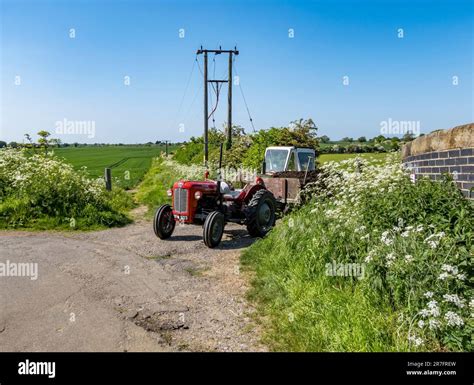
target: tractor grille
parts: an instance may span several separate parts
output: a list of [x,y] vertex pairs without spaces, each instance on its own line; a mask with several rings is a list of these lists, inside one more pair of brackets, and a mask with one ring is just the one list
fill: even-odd
[[180,188],[176,188],[174,191],[174,210],[177,212],[183,213],[187,213],[188,209],[188,190],[186,189]]

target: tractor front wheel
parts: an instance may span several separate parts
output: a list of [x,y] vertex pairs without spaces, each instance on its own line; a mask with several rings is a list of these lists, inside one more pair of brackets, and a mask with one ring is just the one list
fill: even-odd
[[161,239],[165,239],[169,238],[172,234],[174,230],[175,226],[175,221],[172,210],[171,206],[167,204],[164,204],[157,209],[155,213],[153,224],[155,235]]
[[261,189],[254,194],[247,206],[245,211],[247,219],[247,229],[250,235],[254,237],[264,237],[271,229],[275,225],[276,215],[276,201],[273,195],[269,190]]
[[204,244],[210,248],[214,248],[220,243],[223,233],[225,224],[225,220],[224,216],[221,212],[217,211],[212,211],[206,218],[204,223],[203,236]]

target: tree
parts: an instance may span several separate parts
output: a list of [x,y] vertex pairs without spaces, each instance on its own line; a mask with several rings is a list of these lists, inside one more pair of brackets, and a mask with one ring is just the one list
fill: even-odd
[[387,139],[382,135],[380,135],[374,138],[373,139],[374,143],[381,143],[385,141]]
[[319,138],[319,139],[321,143],[328,143],[330,142],[330,138],[326,135],[324,135]]
[[13,148],[17,148],[18,147],[18,143],[13,141],[9,143],[8,146]]
[[365,136],[362,136],[358,138],[357,141],[360,142],[367,142],[367,140]]
[[412,132],[408,132],[404,134],[402,138],[402,141],[407,142],[408,142],[412,141],[415,137],[413,133]]
[[47,151],[47,148],[49,144],[49,140],[47,138],[51,135],[48,131],[42,130],[37,133],[37,134],[40,138],[38,139],[38,143],[45,148],[45,151]]
[[34,145],[33,141],[31,137],[27,132],[25,135],[24,133],[25,140],[26,138],[27,143],[24,144],[24,146],[28,148],[33,148],[33,150],[35,146]]
[[0,141],[0,148],[6,147],[7,145],[8,144],[4,141]]
[[61,143],[61,140],[58,138],[53,138],[49,140],[49,143],[55,145],[59,148]]

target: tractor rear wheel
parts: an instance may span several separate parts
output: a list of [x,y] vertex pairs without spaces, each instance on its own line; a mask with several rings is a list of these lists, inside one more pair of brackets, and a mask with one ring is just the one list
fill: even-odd
[[171,206],[167,204],[164,204],[157,209],[155,213],[153,224],[155,235],[161,239],[165,239],[169,238],[172,234],[174,230],[175,226],[175,221],[172,210]]
[[220,243],[223,233],[225,224],[225,220],[224,216],[221,212],[217,211],[212,211],[206,218],[204,225],[203,234],[203,238],[205,245],[210,248],[214,248]]
[[268,233],[275,224],[276,216],[276,201],[273,195],[269,190],[261,189],[256,192],[251,199],[246,208],[247,225],[247,229],[250,235],[254,237],[263,237]]

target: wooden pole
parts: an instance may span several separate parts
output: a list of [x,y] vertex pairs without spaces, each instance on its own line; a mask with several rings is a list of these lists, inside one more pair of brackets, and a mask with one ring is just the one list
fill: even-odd
[[107,192],[112,190],[111,168],[105,168],[105,184]]
[[228,75],[228,115],[226,144],[226,148],[228,151],[231,147],[232,143],[232,58],[233,53],[229,52]]
[[206,50],[204,53],[204,159],[205,167],[209,166],[208,165],[208,76],[207,72],[208,62],[208,54]]

